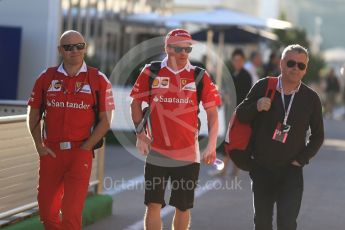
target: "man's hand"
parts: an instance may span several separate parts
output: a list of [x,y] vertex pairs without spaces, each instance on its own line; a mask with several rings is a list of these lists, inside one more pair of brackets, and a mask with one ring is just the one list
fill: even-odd
[[91,151],[93,148],[94,147],[90,145],[89,142],[85,141],[87,142],[83,142],[80,146],[79,148],[84,150]]
[[56,156],[54,152],[43,144],[41,132],[41,118],[40,109],[36,109],[29,106],[28,109],[28,119],[27,121],[29,130],[32,137],[34,141],[37,152],[39,156],[43,156],[48,154],[55,158],[56,158]]
[[259,112],[263,111],[267,111],[269,110],[271,106],[271,102],[270,98],[266,97],[264,97],[260,98],[257,102],[257,109]]
[[45,146],[42,144],[38,146],[36,146],[36,149],[40,157],[41,157],[48,154],[52,156],[54,158],[56,158],[56,156],[54,152],[49,148]]
[[203,156],[203,160],[205,164],[213,164],[216,158],[216,149],[215,147],[211,147],[208,145],[204,151],[202,155]]
[[152,140],[148,137],[144,131],[140,132],[142,133],[137,134],[137,136],[136,147],[139,153],[145,156],[149,153],[151,148],[151,144]]
[[291,164],[298,167],[302,167],[302,165],[295,160],[291,163]]

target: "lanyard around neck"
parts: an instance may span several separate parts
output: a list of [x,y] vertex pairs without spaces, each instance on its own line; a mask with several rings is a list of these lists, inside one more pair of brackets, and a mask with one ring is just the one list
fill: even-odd
[[283,124],[285,125],[287,124],[287,120],[291,109],[292,103],[293,102],[296,91],[294,91],[294,93],[292,95],[287,109],[286,110],[285,101],[284,92],[282,82],[281,76],[279,79],[279,86],[281,94],[282,104],[283,102],[283,107],[285,114]]

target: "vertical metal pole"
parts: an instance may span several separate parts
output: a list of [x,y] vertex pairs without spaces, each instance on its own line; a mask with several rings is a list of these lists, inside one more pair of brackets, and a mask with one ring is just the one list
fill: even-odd
[[96,155],[97,153],[97,165],[98,163],[97,172],[97,177],[99,182],[97,186],[97,194],[101,194],[103,191],[104,170],[104,166],[105,152],[105,141],[104,144],[102,148],[98,149]]
[[81,7],[82,9],[81,4],[81,0],[78,0],[77,9],[77,19],[76,30],[82,33],[83,33],[82,29],[82,25],[81,10],[82,10]]
[[69,0],[69,6],[67,16],[67,26],[66,30],[68,30],[72,29],[73,21],[72,10],[73,6],[72,4],[72,0]]
[[108,55],[106,54],[108,53],[107,48],[107,31],[105,19],[105,10],[106,0],[103,0],[104,5],[102,17],[101,22],[102,23],[101,28],[101,52],[102,50],[101,57],[101,61],[100,68],[102,72],[106,72],[107,58]]
[[84,35],[86,42],[88,42],[90,37],[90,24],[91,26],[90,21],[90,0],[86,0],[86,13],[85,20]]
[[211,70],[212,68],[211,56],[211,52],[213,47],[213,38],[214,34],[212,29],[208,29],[207,34],[207,52],[206,61],[205,65],[206,63],[206,68],[207,70]]
[[220,30],[222,31],[219,31],[219,36],[218,47],[219,45],[218,51],[217,66],[216,79],[216,83],[218,87],[218,89],[221,89],[222,78],[223,62],[224,64],[223,59],[224,41],[224,31]]

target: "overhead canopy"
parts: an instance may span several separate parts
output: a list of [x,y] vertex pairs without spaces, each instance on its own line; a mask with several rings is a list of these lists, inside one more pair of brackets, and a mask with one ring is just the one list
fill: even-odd
[[[215,9],[183,13],[179,13],[168,16],[164,16],[152,14],[138,15],[127,16],[126,21],[129,22],[141,24],[145,24],[149,26],[166,25],[166,27],[180,27],[184,28],[186,23],[194,24],[209,31],[193,34],[193,39],[198,40],[207,40],[207,45],[209,48],[214,40],[218,41],[218,59],[222,61],[224,49],[224,43],[230,41],[230,43],[246,43],[253,43],[249,41],[259,42],[262,37],[268,38],[271,40],[275,40],[275,35],[263,30],[266,29],[287,29],[292,27],[290,22],[273,19],[264,19],[228,9],[220,8]],[[216,82],[221,84],[220,80],[222,73],[221,63],[217,61],[217,77]],[[207,68],[211,63],[207,61]],[[251,27],[251,31],[247,30]]]
[[127,15],[123,20],[129,23],[144,25],[149,26],[164,26],[168,28],[181,27],[181,26],[180,22],[171,20],[169,20],[167,16],[162,15],[155,13],[143,13],[139,14],[135,14]]
[[[224,46],[225,40],[226,30],[233,28],[254,27],[252,28],[267,29],[267,28],[274,29],[286,29],[293,26],[288,22],[274,19],[263,19],[239,12],[234,11],[229,9],[219,8],[214,8],[216,9],[208,10],[175,14],[167,18],[167,20],[183,24],[190,23],[198,25],[208,29],[207,38],[207,43],[209,47],[212,42],[215,38],[213,32],[218,36],[218,56],[219,60],[223,59]],[[221,81],[222,71],[222,66],[220,62],[217,62],[216,78],[216,82],[220,88]],[[228,33],[228,40],[236,39],[235,34]],[[207,69],[211,65],[207,57],[206,64]],[[256,34],[250,34],[251,39]],[[247,37],[242,40],[249,38]]]
[[235,26],[242,25],[247,25],[259,27],[265,27],[265,21],[257,18],[227,9],[216,9],[212,10],[209,10],[192,12],[175,14],[169,17],[170,20],[187,23],[185,22],[192,23],[203,24],[207,26],[211,26],[223,27],[235,25]]
[[274,19],[263,19],[239,12],[227,9],[217,8],[217,9],[174,14],[170,16],[166,16],[155,13],[132,14],[126,16],[125,21],[134,23],[138,24],[155,25],[164,25],[167,27],[180,27],[184,23],[192,23],[205,26],[214,28],[218,27],[222,27],[226,28],[230,26],[248,26],[262,28],[285,29],[293,27],[290,22]]
[[[228,28],[223,30],[224,34],[224,43],[238,44],[253,43],[257,43],[264,40],[267,41],[275,41],[277,40],[277,36],[271,32],[265,31],[261,29],[249,28],[230,27]],[[203,29],[203,30],[197,32],[193,34],[192,35],[193,39],[199,41],[207,41],[207,29]],[[212,42],[214,43],[218,43],[219,41],[220,31],[216,30],[215,29]]]
[[291,23],[285,21],[274,19],[263,19],[246,14],[228,9],[220,8],[215,8],[217,9],[183,13],[178,13],[166,18],[168,20],[183,23],[189,23],[202,24],[211,28],[218,27],[241,26],[250,26],[264,28],[285,29],[291,27]]

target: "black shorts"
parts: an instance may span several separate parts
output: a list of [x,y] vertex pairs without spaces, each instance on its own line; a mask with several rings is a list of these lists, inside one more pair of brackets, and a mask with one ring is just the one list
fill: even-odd
[[[170,186],[171,190],[171,194],[169,204],[170,205],[175,207],[182,211],[192,208],[194,203],[194,192],[197,185],[200,167],[200,163],[193,163],[186,165],[178,167],[166,167],[154,165],[146,162],[145,169],[145,204],[152,203],[158,203],[162,205],[162,209],[166,205],[164,199],[165,191],[168,185]],[[170,184],[167,183],[170,177]]]

